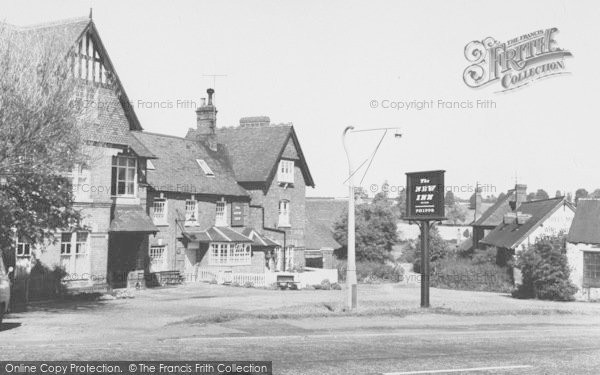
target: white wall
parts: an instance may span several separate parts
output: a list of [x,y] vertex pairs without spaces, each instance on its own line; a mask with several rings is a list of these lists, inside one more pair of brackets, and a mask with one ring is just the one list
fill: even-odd
[[573,284],[577,286],[579,290],[575,296],[577,300],[600,299],[600,288],[583,288],[583,255],[584,251],[600,252],[600,248],[594,246],[596,245],[584,244],[577,244],[567,243],[567,255],[569,266],[571,271],[570,278]]

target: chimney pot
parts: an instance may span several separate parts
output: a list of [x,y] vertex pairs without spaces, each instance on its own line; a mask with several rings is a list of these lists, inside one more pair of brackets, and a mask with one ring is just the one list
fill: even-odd
[[210,88],[208,90],[207,88],[208,100],[208,104],[209,106],[212,105],[212,98],[214,93],[214,89]]

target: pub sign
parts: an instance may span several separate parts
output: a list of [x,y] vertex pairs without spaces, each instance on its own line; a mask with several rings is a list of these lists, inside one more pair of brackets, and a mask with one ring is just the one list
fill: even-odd
[[406,173],[407,177],[406,192],[407,205],[406,206],[406,215],[403,219],[412,220],[445,220],[444,195],[445,191],[444,184],[444,170],[435,170],[433,171],[427,171]]

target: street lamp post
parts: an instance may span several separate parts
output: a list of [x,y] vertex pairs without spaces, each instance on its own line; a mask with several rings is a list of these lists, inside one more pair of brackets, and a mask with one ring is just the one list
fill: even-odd
[[347,126],[343,133],[343,143],[348,162],[349,174],[348,184],[349,184],[348,214],[347,227],[347,273],[346,277],[348,298],[348,307],[353,310],[357,305],[357,282],[355,256],[355,196],[353,178],[354,171],[352,165],[351,159],[347,147],[346,136],[348,132],[355,128],[351,126]]
[[348,133],[385,130],[382,140],[388,130],[396,130],[395,138],[401,137],[397,127],[358,130],[354,130],[354,126],[347,126],[343,132],[342,139],[345,152],[347,157],[349,174],[348,180],[349,190],[348,208],[347,233],[347,268],[346,279],[348,296],[347,297],[348,309],[355,309],[357,306],[357,285],[355,243],[355,201],[354,180],[353,176],[356,172],[353,167],[348,148],[346,137]]

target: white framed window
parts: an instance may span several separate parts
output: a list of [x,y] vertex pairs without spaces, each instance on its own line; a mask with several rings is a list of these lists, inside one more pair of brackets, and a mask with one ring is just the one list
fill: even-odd
[[67,274],[65,277],[70,280],[75,280],[88,279],[90,276],[89,243],[89,232],[65,232],[61,233],[60,247],[61,255],[60,264]]
[[185,224],[188,225],[197,225],[198,221],[198,206],[197,201],[192,199],[193,200],[186,200],[185,205]]
[[211,243],[209,251],[209,265],[251,265],[251,245],[244,243]]
[[137,197],[137,159],[131,157],[115,156],[113,159],[112,171],[111,192],[112,196],[118,196]]
[[278,177],[278,182],[283,183],[294,183],[294,161],[290,160],[280,160],[279,164]]
[[167,225],[167,200],[160,198],[155,198],[153,202],[153,206],[152,217],[155,224],[162,225]]
[[165,271],[166,265],[166,245],[154,245],[150,247],[149,251],[150,265],[150,272],[158,272]]
[[279,203],[279,215],[278,226],[281,227],[290,227],[290,201],[286,200],[281,200]]
[[227,226],[228,224],[227,215],[226,202],[224,201],[218,201],[220,202],[216,202],[216,216],[215,225],[218,226]]
[[196,160],[198,164],[201,168],[205,174],[205,175],[210,177],[214,177],[214,173],[208,165],[205,160],[201,159],[196,159]]
[[16,253],[17,257],[30,257],[31,255],[31,244],[27,242],[23,239],[19,237],[17,238],[16,249]]

